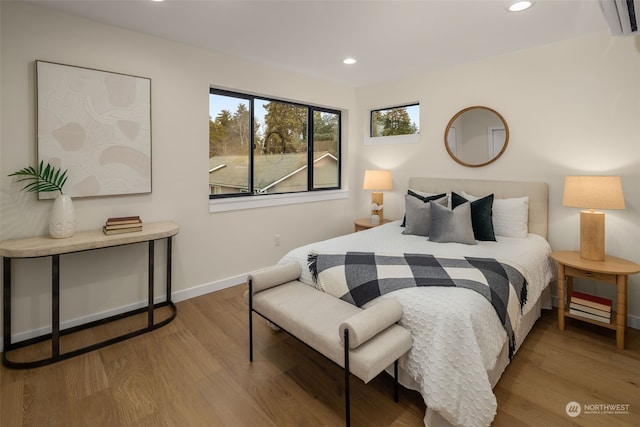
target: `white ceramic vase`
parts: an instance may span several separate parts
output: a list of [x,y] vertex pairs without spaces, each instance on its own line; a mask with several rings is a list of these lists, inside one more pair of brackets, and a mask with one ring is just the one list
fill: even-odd
[[56,197],[50,214],[49,233],[52,238],[66,238],[70,237],[74,234],[75,226],[75,216],[71,196],[62,194]]

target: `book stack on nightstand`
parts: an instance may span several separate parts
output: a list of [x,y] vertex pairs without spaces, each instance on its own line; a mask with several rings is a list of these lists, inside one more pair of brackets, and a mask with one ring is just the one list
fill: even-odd
[[130,216],[126,217],[116,217],[108,218],[106,222],[105,226],[103,226],[103,233],[109,235],[114,234],[118,234],[141,231],[143,225],[141,220],[139,216]]
[[604,323],[609,324],[611,323],[612,306],[612,300],[600,297],[573,291],[571,298],[569,312],[573,315],[582,317]]

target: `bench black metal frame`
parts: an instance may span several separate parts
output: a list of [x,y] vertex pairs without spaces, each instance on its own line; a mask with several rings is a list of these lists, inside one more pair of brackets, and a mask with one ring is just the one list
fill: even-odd
[[[280,329],[284,331],[305,345],[318,353],[323,354],[318,351],[258,311],[253,308],[253,292],[251,280],[248,280],[248,286],[249,290],[248,294],[249,310],[249,361],[253,362],[253,314],[254,312]],[[349,330],[345,328],[343,337],[344,347],[344,378],[345,412],[345,423],[347,427],[351,426],[350,415],[350,389],[349,385],[350,381],[349,358]],[[394,400],[397,404],[399,400],[398,365],[397,358],[394,362]],[[332,362],[339,366],[339,364]]]

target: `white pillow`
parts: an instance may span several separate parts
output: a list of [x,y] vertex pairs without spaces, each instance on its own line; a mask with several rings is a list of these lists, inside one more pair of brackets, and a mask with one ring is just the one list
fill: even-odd
[[[493,206],[493,220],[494,232],[496,236],[525,238],[528,234],[528,218],[529,196],[525,196],[517,198],[494,199]],[[485,196],[475,196],[461,191],[460,194],[468,200],[473,201]]]

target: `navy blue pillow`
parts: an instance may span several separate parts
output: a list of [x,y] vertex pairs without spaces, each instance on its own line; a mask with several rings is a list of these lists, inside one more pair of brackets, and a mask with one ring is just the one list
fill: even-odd
[[[475,239],[481,241],[496,241],[493,225],[492,216],[492,208],[494,197],[493,193],[480,199],[471,202],[471,209],[472,225]],[[452,209],[468,201],[468,200],[454,192],[452,192]]]
[[[424,196],[416,193],[409,189],[407,193],[409,195],[417,198],[425,203],[429,203],[432,200],[436,200],[446,196],[446,193],[444,193],[432,196]],[[406,225],[406,215],[404,215],[401,227],[405,227]]]

